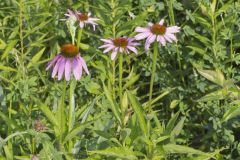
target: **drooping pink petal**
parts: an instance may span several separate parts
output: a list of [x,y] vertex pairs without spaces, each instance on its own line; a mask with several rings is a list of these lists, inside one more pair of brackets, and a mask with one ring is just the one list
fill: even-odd
[[52,74],[52,78],[54,78],[57,73],[61,62],[63,58],[61,55],[60,57],[57,61],[54,67]]
[[149,28],[137,27],[136,26],[135,32],[149,32],[150,31]]
[[65,64],[65,58],[62,58],[58,69],[58,80],[61,80],[64,72]]
[[138,54],[138,52],[136,48],[131,46],[127,46],[127,48],[136,54]]
[[164,36],[158,36],[157,38],[159,43],[160,42],[164,47],[166,44],[166,40],[162,37]]
[[72,67],[72,63],[70,58],[68,58],[66,59],[65,68],[65,78],[68,82],[70,80]]
[[99,47],[100,48],[106,48],[114,46],[115,47],[113,44],[105,44]]
[[148,37],[146,41],[146,43],[150,44],[154,42],[156,39],[156,35],[152,35]]
[[112,40],[106,39],[99,39],[102,41],[106,43],[113,44]]
[[89,18],[88,20],[93,21],[97,21],[101,19],[96,18]]
[[177,39],[174,34],[167,34],[165,35],[171,39],[176,42],[177,40]]
[[79,57],[81,63],[83,68],[88,75],[90,74],[85,61],[82,57]]
[[72,64],[73,69],[73,73],[76,80],[79,80],[81,78],[82,72],[82,66],[79,58],[75,57],[73,60],[73,66]]
[[56,55],[58,56],[54,57],[54,59],[49,62],[47,66],[46,70],[49,70],[58,60],[61,56],[60,55]]
[[111,56],[111,60],[114,60],[116,58],[118,51],[117,53],[117,49],[116,49],[112,52]]
[[168,36],[164,35],[164,37],[168,42],[172,43],[173,42]]
[[115,46],[113,45],[109,47],[104,50],[103,53],[106,53],[115,48]]
[[122,53],[124,52],[124,48],[120,47],[119,48],[119,52]]
[[180,27],[176,26],[170,26],[172,27],[167,27],[167,28],[166,32],[169,33],[176,33],[180,31]]
[[142,32],[144,33],[137,34],[135,37],[136,40],[140,40],[145,39],[145,38],[150,36],[151,35],[153,34],[150,32]]
[[81,29],[82,28],[84,27],[84,22],[80,21],[79,25]]

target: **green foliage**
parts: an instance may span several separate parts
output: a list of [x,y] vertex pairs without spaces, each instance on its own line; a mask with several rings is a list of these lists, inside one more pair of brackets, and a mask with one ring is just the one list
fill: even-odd
[[[166,0],[162,1],[154,0],[43,0],[1,0],[0,7],[0,159],[6,160],[17,159],[30,159],[36,156],[40,159],[52,159],[56,160],[67,159],[124,159],[169,160],[236,159],[240,158],[240,123],[239,88],[240,72],[239,68],[240,60],[239,52],[240,42],[239,34],[240,26],[240,2],[232,0]],[[144,50],[144,42],[139,42],[138,55],[132,54],[123,55],[123,66],[119,68],[118,56],[115,61],[111,61],[109,54],[104,54],[98,47],[102,45],[101,38],[106,38],[126,36],[132,37],[137,34],[133,30],[138,26],[144,27],[149,22],[158,23],[162,17],[168,26],[176,25],[181,27],[181,32],[176,35],[179,42],[156,47],[157,56],[156,63],[156,74],[151,72],[153,61],[153,48],[149,51]],[[46,70],[47,62],[60,52],[59,45],[73,42],[78,43],[81,55],[86,61],[91,74],[88,76],[84,73],[80,81],[56,81]],[[82,32],[78,25],[67,24],[64,20],[67,9],[71,9],[86,12],[91,12],[93,16],[100,19],[95,32],[87,25]],[[150,78],[154,74],[152,100],[149,100]]]

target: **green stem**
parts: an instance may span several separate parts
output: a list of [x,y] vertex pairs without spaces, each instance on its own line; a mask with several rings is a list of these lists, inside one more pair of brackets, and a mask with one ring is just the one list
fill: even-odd
[[77,47],[80,47],[80,43],[83,31],[82,27],[81,29],[78,30],[77,43]]
[[115,73],[116,75],[115,71],[116,73],[115,68],[115,60],[113,60],[112,63],[112,86],[113,98],[115,98],[115,86],[114,88],[115,84]]
[[[173,5],[174,1],[172,0],[168,1],[165,2],[168,4],[168,12],[170,19],[170,23],[171,25],[175,25],[175,19]],[[181,79],[184,85],[185,85],[185,82],[183,74],[181,60],[179,48],[177,43],[176,45],[177,51],[177,61],[181,76]]]
[[152,110],[151,105],[152,101],[153,87],[155,75],[156,69],[157,60],[158,48],[158,43],[156,42],[155,41],[154,46],[153,61],[151,75],[150,87],[149,92],[149,103],[148,108],[149,112]]
[[59,116],[60,120],[60,127],[59,125],[60,129],[59,128],[60,132],[60,136],[59,140],[60,138],[59,143],[60,151],[64,151],[63,138],[63,137],[65,130],[65,114],[64,107],[65,109],[64,104],[64,99],[66,91],[67,83],[68,82],[64,81],[62,93],[60,105],[60,118]]
[[[71,80],[70,85],[69,100],[69,105],[68,120],[68,133],[70,133],[74,126],[75,120],[75,105],[74,92],[76,84],[75,82],[77,81],[73,80],[75,79]],[[71,154],[73,146],[73,142],[71,141],[69,141],[69,142],[68,150]]]
[[123,67],[123,55],[122,54],[124,53],[120,53],[119,58],[119,91],[120,105],[121,110],[122,114],[121,112],[122,116],[122,122],[124,119],[124,111],[125,113],[122,103],[123,95],[122,91],[123,93],[122,88],[122,81]]

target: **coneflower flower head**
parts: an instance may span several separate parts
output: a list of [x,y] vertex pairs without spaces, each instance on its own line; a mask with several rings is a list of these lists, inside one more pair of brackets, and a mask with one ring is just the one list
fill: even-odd
[[46,70],[48,70],[52,67],[53,69],[52,74],[52,78],[54,78],[57,74],[58,80],[61,80],[63,76],[64,72],[65,74],[65,78],[68,82],[70,79],[73,72],[73,74],[76,80],[78,80],[81,78],[82,74],[82,72],[83,68],[88,75],[89,73],[85,60],[80,56],[80,55],[78,47],[74,45],[70,44],[66,44],[61,47],[61,51],[60,52],[54,59],[49,62],[47,67]]
[[97,18],[92,18],[91,15],[90,11],[89,13],[83,13],[76,11],[72,11],[68,9],[68,12],[64,15],[68,17],[68,19],[73,18],[74,16],[75,22],[76,20],[79,24],[80,28],[84,28],[86,24],[88,24],[92,25],[94,30],[95,30],[95,26],[99,24],[96,23],[96,21],[100,20]]
[[151,23],[148,24],[148,27],[145,28],[141,27],[137,27],[134,31],[140,33],[135,36],[136,40],[139,40],[146,39],[145,45],[145,49],[148,50],[149,50],[150,45],[155,41],[156,41],[163,45],[164,47],[166,44],[166,42],[171,42],[169,43],[175,42],[177,41],[177,37],[173,34],[176,33],[180,31],[180,27],[176,26],[174,26],[168,27],[164,25],[164,20],[163,18],[160,22],[155,24]]
[[134,38],[121,37],[119,38],[102,39],[100,40],[104,42],[104,45],[103,45],[98,48],[104,48],[105,50],[104,49],[103,53],[112,52],[111,56],[111,60],[114,60],[117,55],[117,53],[125,53],[129,54],[130,52],[131,51],[135,53],[136,54],[138,53],[137,49],[134,47],[140,44],[136,43]]

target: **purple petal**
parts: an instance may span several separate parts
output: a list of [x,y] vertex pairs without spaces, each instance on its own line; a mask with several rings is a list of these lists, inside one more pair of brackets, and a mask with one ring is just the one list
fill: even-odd
[[113,44],[106,44],[99,47],[100,48],[106,48],[114,46]]
[[135,37],[136,40],[140,40],[145,39],[145,38],[150,36],[151,35],[153,34],[150,32],[142,32],[144,33],[137,34]]
[[68,82],[70,79],[71,75],[71,71],[72,63],[70,58],[68,58],[66,59],[65,70],[65,78]]
[[127,46],[127,48],[136,54],[138,54],[138,52],[136,48],[131,46]]
[[82,66],[79,58],[75,57],[77,58],[74,58],[73,63],[73,73],[76,80],[79,80],[81,78],[82,72]]
[[166,34],[166,36],[176,42],[177,40],[176,36],[173,34]]
[[102,41],[106,43],[113,44],[112,40],[106,39],[99,39]]
[[60,57],[57,61],[54,67],[52,74],[52,78],[54,78],[58,71],[59,67],[60,64],[63,58],[61,55]]
[[81,63],[83,68],[84,68],[85,72],[89,75],[89,71],[86,64],[85,60],[81,57],[79,57]]
[[165,24],[164,23],[164,19],[161,19],[159,23],[161,25]]
[[80,21],[79,26],[81,27],[79,28],[84,28],[84,22]]
[[112,53],[111,56],[111,60],[114,60],[115,59],[118,52],[117,51],[119,50],[115,49]]
[[170,26],[172,27],[167,27],[167,33],[176,33],[180,31],[180,27],[176,26]]
[[168,36],[164,35],[164,37],[168,42],[172,43],[173,42]]
[[163,36],[158,36],[157,39],[158,43],[159,41],[164,47],[166,45],[166,41]]
[[54,59],[49,62],[47,66],[46,70],[49,70],[52,66],[52,65],[56,63],[61,56],[61,55],[58,54],[58,55],[54,57]]
[[115,48],[115,46],[111,45],[113,46],[107,48],[102,52],[105,53],[106,53]]
[[146,41],[146,43],[150,44],[154,42],[156,39],[156,35],[152,35],[148,37]]
[[149,32],[151,30],[149,28],[137,27],[136,26],[135,32]]
[[58,76],[58,80],[61,80],[64,72],[65,64],[65,58],[62,58],[60,64],[59,63]]

